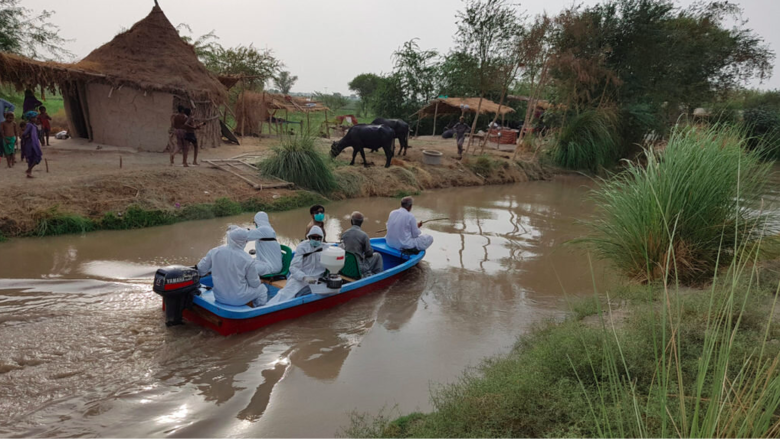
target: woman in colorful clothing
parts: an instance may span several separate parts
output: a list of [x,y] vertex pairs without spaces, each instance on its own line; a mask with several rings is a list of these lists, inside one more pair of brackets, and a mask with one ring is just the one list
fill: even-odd
[[29,111],[24,115],[28,122],[25,127],[22,137],[21,147],[22,151],[22,157],[28,162],[28,169],[26,170],[27,178],[34,178],[32,175],[32,169],[42,161],[42,154],[38,132],[36,125],[38,113],[34,111]]

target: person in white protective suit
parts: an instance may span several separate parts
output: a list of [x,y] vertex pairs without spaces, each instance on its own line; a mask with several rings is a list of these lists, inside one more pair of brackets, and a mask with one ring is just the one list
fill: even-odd
[[429,235],[422,235],[420,229],[422,222],[417,222],[411,211],[413,204],[413,197],[406,197],[402,199],[400,208],[391,212],[387,224],[387,228],[386,241],[389,246],[401,250],[406,250],[413,249],[419,251],[425,250],[431,246],[433,242],[433,237]]
[[256,237],[255,244],[256,253],[255,262],[259,276],[278,273],[282,270],[283,265],[282,260],[281,248],[276,238],[276,234],[269,221],[268,215],[264,212],[258,212],[254,218],[254,222],[256,229],[251,231],[252,237]]
[[261,283],[254,260],[244,249],[250,237],[250,231],[236,226],[231,226],[228,231],[226,244],[210,250],[204,258],[198,263],[197,268],[201,277],[211,272],[214,286],[212,291],[217,302],[235,306],[247,305],[252,306],[263,306],[267,300],[267,288]]
[[320,264],[321,253],[323,249],[323,230],[318,226],[313,226],[307,234],[308,239],[297,246],[294,257],[291,262],[286,286],[268,301],[267,305],[272,305],[284,302],[304,295],[311,294],[310,284],[315,283],[326,272],[326,268]]

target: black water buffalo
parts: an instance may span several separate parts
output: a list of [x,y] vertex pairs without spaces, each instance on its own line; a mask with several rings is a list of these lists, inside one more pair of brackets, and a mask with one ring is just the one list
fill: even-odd
[[331,149],[331,155],[334,157],[338,156],[345,148],[352,147],[353,151],[352,160],[350,165],[354,165],[357,153],[360,152],[365,167],[369,166],[367,165],[364,149],[367,148],[372,151],[377,151],[380,147],[384,150],[386,157],[386,163],[385,167],[389,167],[394,153],[393,142],[396,133],[386,125],[371,125],[359,124],[350,128],[344,137],[337,142],[333,142]]
[[409,126],[405,121],[398,119],[391,119],[377,118],[372,121],[372,124],[376,124],[385,125],[391,128],[395,134],[395,138],[399,139],[400,146],[398,154],[399,156],[403,151],[403,155],[406,155],[406,151],[408,147],[408,139],[410,130]]

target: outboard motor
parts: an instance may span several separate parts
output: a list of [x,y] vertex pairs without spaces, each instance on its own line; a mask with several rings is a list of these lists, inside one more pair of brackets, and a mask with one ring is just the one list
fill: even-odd
[[198,270],[192,267],[178,266],[168,266],[157,270],[155,277],[153,288],[154,292],[162,296],[166,315],[166,326],[171,326],[183,324],[182,318],[183,310],[191,307],[194,295],[199,291],[200,281]]

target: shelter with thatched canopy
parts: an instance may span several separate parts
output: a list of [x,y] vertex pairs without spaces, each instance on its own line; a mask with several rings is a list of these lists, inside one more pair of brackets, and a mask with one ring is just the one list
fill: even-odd
[[308,121],[308,114],[312,112],[326,112],[326,120],[329,108],[318,102],[294,96],[264,92],[257,92],[245,90],[238,98],[235,105],[235,115],[236,125],[235,130],[243,135],[259,135],[263,130],[263,123],[269,123],[272,127],[276,124],[277,131],[281,132],[279,125],[272,122],[283,115],[286,120],[289,113],[305,113]]
[[483,97],[480,104],[480,98],[476,97],[466,98],[453,97],[451,98],[439,98],[431,100],[429,103],[412,115],[418,117],[418,122],[417,126],[419,127],[419,119],[426,117],[434,117],[433,130],[435,133],[436,122],[436,118],[440,115],[446,114],[451,115],[455,114],[462,115],[466,113],[478,113],[478,115],[489,114],[498,114],[502,116],[515,111],[511,107],[504,105],[500,105]]
[[198,59],[192,46],[183,41],[176,30],[158,6],[154,6],[149,15],[106,44],[96,49],[77,64],[67,64],[37,61],[0,52],[0,82],[12,83],[19,89],[40,87],[54,92],[58,89],[62,93],[71,136],[87,138],[94,142],[151,151],[163,151],[168,147],[170,117],[179,104],[193,109],[194,118],[207,124],[198,131],[200,145],[215,147],[221,143],[221,132],[218,116],[218,105],[226,101],[226,88]]

